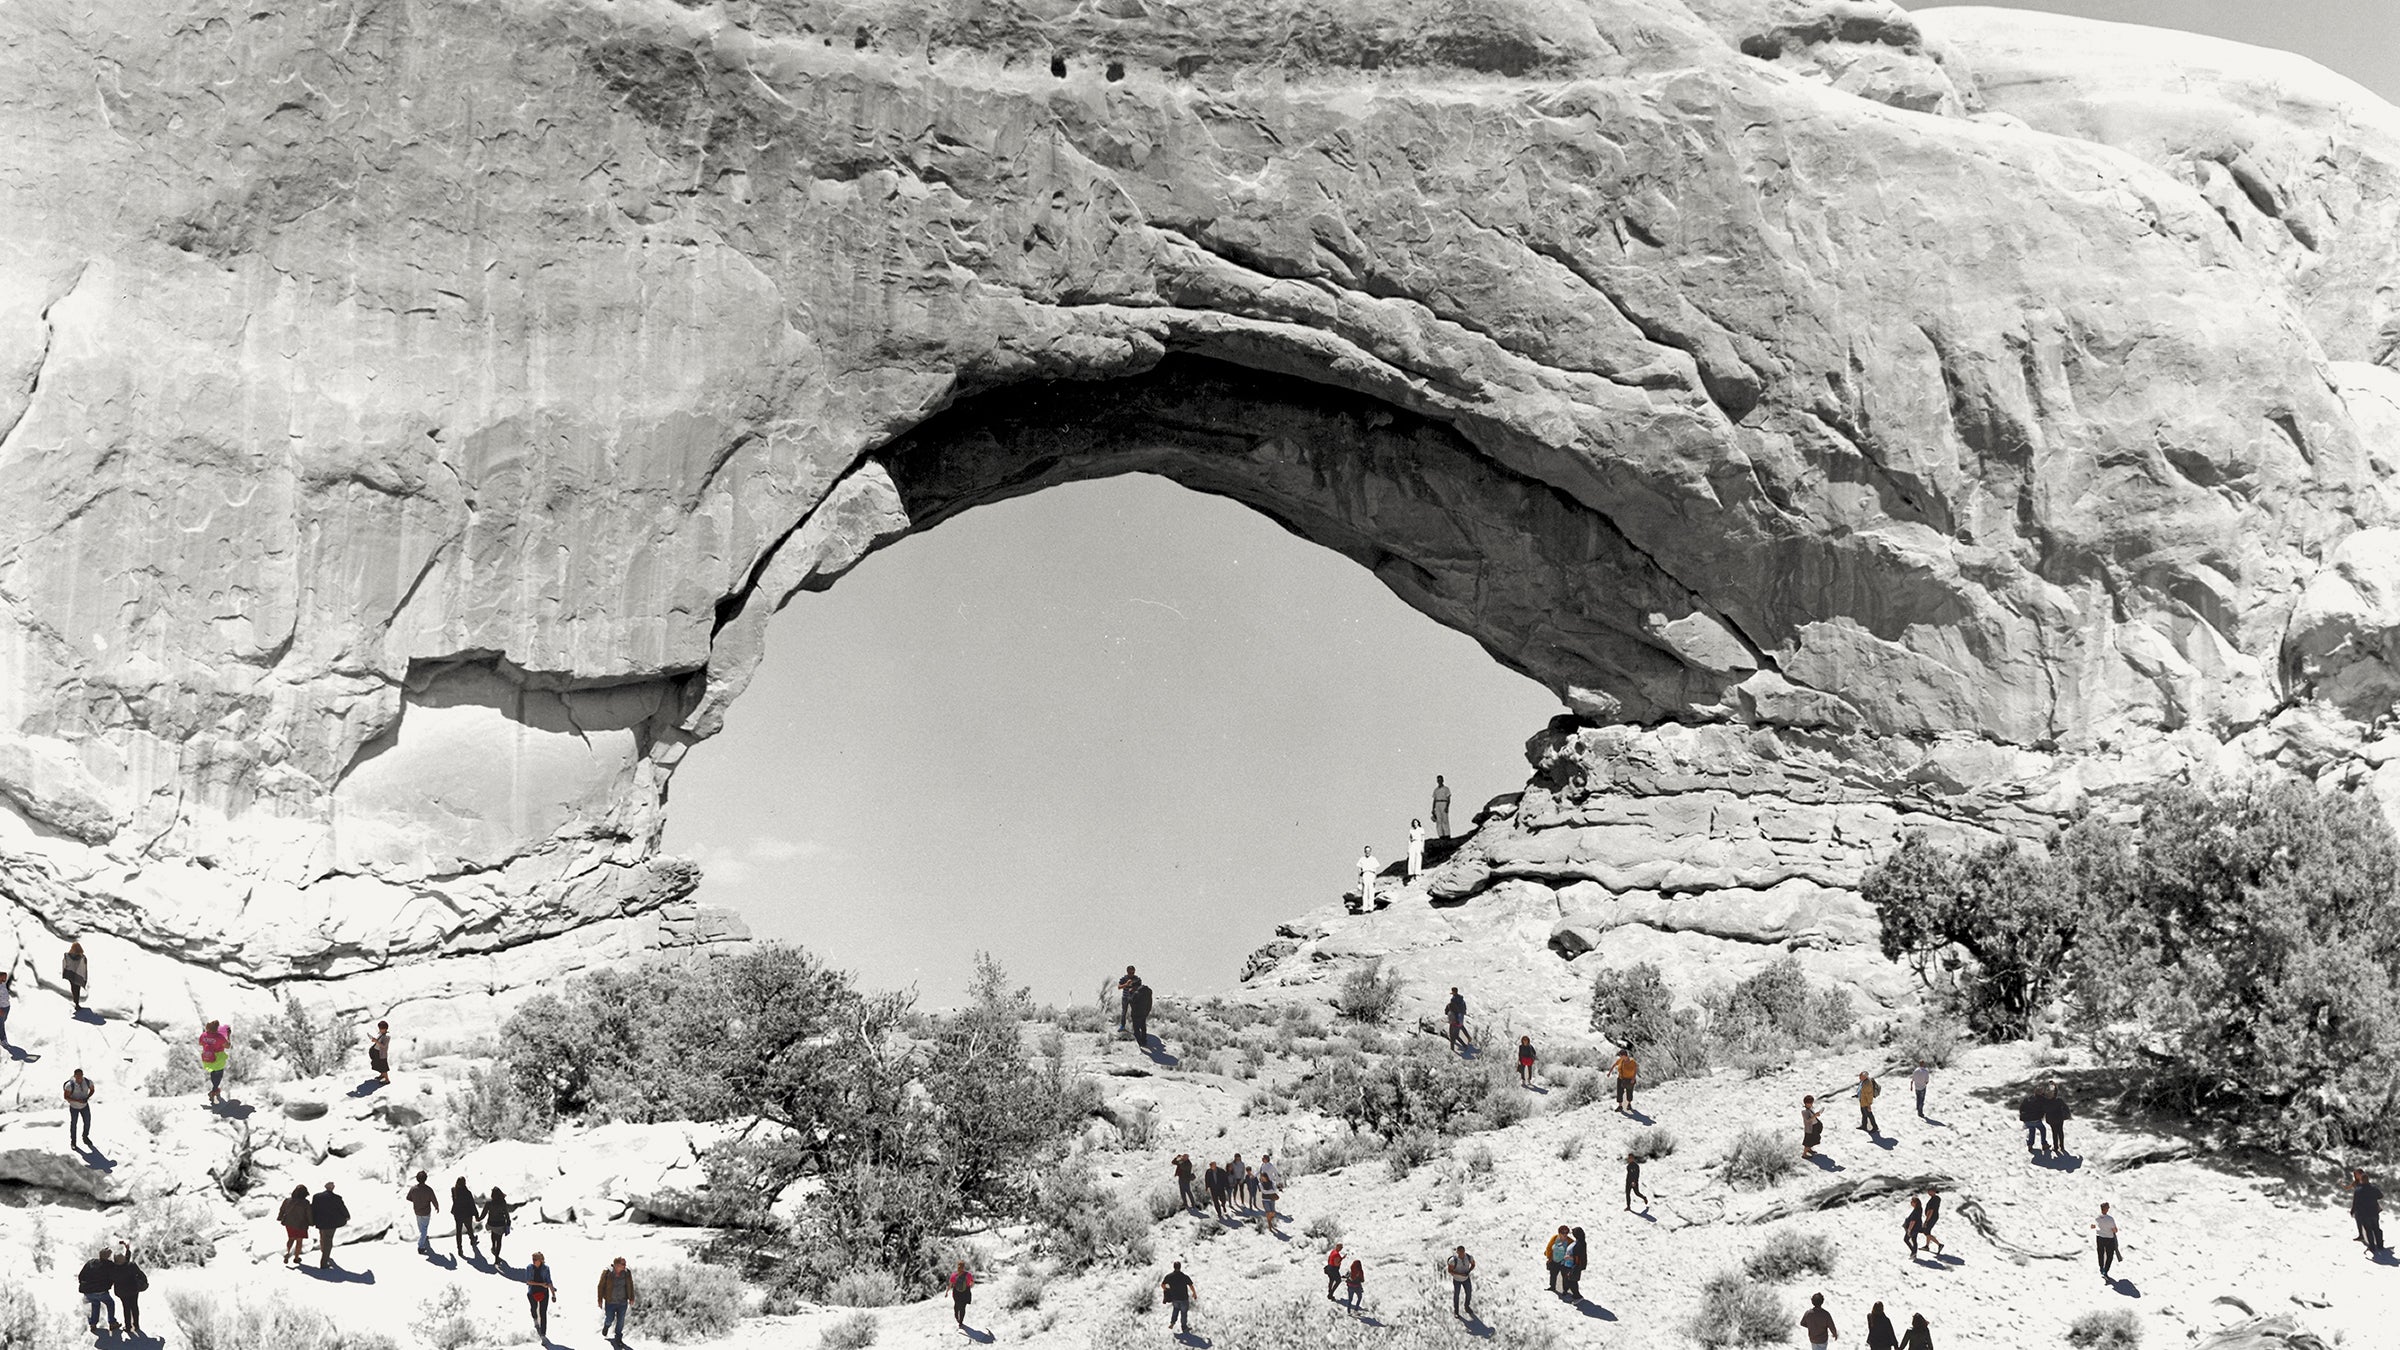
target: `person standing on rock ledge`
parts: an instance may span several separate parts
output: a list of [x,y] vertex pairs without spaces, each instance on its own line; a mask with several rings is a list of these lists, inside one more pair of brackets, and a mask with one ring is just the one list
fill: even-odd
[[1424,826],[1420,820],[1412,819],[1408,835],[1408,859],[1405,879],[1414,882],[1424,870],[1424,856],[1427,834]]
[[1431,813],[1434,823],[1433,828],[1435,836],[1447,840],[1450,836],[1449,813],[1452,798],[1452,794],[1441,775],[1437,775],[1431,801]]
[[68,988],[77,1013],[81,1013],[84,1005],[84,992],[89,980],[89,962],[81,943],[77,941],[71,943],[61,963],[61,976]]
[[64,1085],[64,1098],[67,1108],[71,1150],[75,1148],[76,1133],[79,1120],[82,1130],[82,1147],[84,1151],[96,1151],[91,1139],[91,1116],[90,1103],[95,1091],[95,1086],[78,1067]]
[[1153,1005],[1153,990],[1145,983],[1137,982],[1128,993],[1128,1008],[1131,1024],[1131,1034],[1138,1047],[1146,1049],[1148,1045],[1147,1025]]
[[375,1034],[369,1040],[369,1061],[371,1070],[376,1073],[379,1083],[389,1085],[391,1081],[389,1055],[391,1038],[388,1021],[378,1021]]
[[201,1067],[207,1075],[210,1085],[207,1101],[210,1105],[220,1104],[222,1100],[222,1083],[230,1064],[230,1048],[233,1038],[232,1028],[213,1019],[207,1021],[198,1039]]
[[9,1044],[7,1033],[7,1020],[13,999],[10,972],[0,972],[0,1046]]
[[1114,985],[1120,996],[1120,1010],[1116,1030],[1121,1033],[1127,1031],[1132,1001],[1132,991],[1141,985],[1134,966],[1128,965],[1123,976]]
[[1362,847],[1362,854],[1357,864],[1360,877],[1360,912],[1372,911],[1375,907],[1375,882],[1382,866],[1373,853],[1371,845]]

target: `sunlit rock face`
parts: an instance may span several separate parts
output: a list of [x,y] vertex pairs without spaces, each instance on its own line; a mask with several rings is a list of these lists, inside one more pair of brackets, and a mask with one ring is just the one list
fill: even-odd
[[[2370,775],[2398,611],[2326,570],[2345,539],[2387,523],[2384,469],[2400,399],[2389,363],[2393,113],[2305,62],[2061,21],[1906,13],[1879,0],[1342,0],[1327,3],[866,5],[798,0],[204,5],[30,0],[0,12],[0,537],[0,779],[12,920],[38,962],[74,931],[117,931],[154,958],[242,981],[321,978],[574,945],[610,923],[701,942],[724,935],[690,915],[691,869],[655,853],[670,769],[743,687],[771,611],[894,537],[980,502],[1071,478],[1143,468],[1243,500],[1371,567],[1400,595],[1553,689],[1583,719],[1806,746],[1843,792],[1881,793],[1887,764],[1936,763],[1923,810],[1973,827],[2231,755],[2343,778]],[[1639,830],[1596,846],[1629,892],[1646,889]],[[499,990],[552,970],[530,956],[487,973]]]

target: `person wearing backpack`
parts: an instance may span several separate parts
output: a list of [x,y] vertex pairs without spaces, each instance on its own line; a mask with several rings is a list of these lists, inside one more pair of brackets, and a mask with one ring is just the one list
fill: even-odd
[[1463,1245],[1454,1246],[1454,1254],[1441,1264],[1450,1279],[1453,1292],[1453,1316],[1461,1316],[1462,1299],[1464,1307],[1463,1317],[1472,1320],[1475,1316],[1473,1305],[1473,1278],[1476,1262]]
[[83,1151],[94,1152],[96,1148],[91,1139],[91,1116],[90,1103],[95,1091],[95,1085],[85,1075],[82,1069],[76,1068],[64,1085],[64,1099],[67,1104],[68,1120],[71,1150],[76,1147],[76,1132],[80,1121]]
[[545,1347],[549,1342],[547,1332],[548,1310],[557,1293],[552,1270],[547,1266],[544,1252],[537,1251],[531,1254],[530,1262],[523,1272],[526,1285],[530,1312],[537,1336]]
[[1866,1071],[1861,1071],[1858,1076],[1859,1083],[1857,1094],[1861,1118],[1860,1129],[1869,1133],[1871,1138],[1880,1138],[1879,1126],[1874,1113],[1874,1104],[1880,1093],[1879,1083]]
[[1132,1034],[1138,1048],[1147,1048],[1149,1040],[1147,1025],[1153,1005],[1153,990],[1145,983],[1138,983],[1128,993],[1128,1011],[1132,1026]]
[[947,1278],[947,1282],[954,1306],[954,1323],[964,1329],[964,1316],[971,1302],[975,1278],[966,1261],[961,1259]]
[[126,1334],[138,1339],[143,1336],[139,1299],[149,1286],[149,1279],[132,1258],[129,1243],[121,1242],[115,1265],[113,1287]]

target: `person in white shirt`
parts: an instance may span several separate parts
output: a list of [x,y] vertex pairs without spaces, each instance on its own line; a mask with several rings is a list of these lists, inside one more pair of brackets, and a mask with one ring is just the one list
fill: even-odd
[[2110,1204],[2104,1203],[2100,1206],[2100,1213],[2090,1225],[2097,1235],[2096,1254],[2103,1282],[2113,1283],[2109,1271],[2119,1257],[2118,1235],[2119,1231],[2118,1221],[2111,1213]]
[[1910,1077],[1910,1082],[1915,1098],[1916,1114],[1922,1119],[1925,1114],[1925,1097],[1930,1082],[1931,1070],[1926,1061],[1920,1059]]
[[1357,865],[1360,876],[1360,907],[1362,912],[1374,909],[1376,875],[1380,872],[1382,865],[1375,857],[1370,844],[1362,848],[1362,853]]
[[1424,854],[1427,832],[1420,820],[1412,819],[1408,836],[1408,848],[1407,879],[1413,881],[1422,873],[1424,866]]

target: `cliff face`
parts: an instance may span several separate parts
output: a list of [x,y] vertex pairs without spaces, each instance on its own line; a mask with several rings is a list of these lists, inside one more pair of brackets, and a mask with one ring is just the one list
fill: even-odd
[[[689,867],[655,854],[669,771],[744,685],[772,610],[895,536],[986,500],[1071,478],[1143,468],[1246,501],[1350,557],[1596,722],[1714,726],[1828,747],[1824,763],[2041,762],[2044,786],[1967,784],[2011,800],[2304,745],[2314,771],[2364,773],[2377,695],[2315,700],[2394,626],[2378,600],[2323,594],[2330,550],[2386,518],[2389,326],[2391,112],[2359,92],[2279,102],[2079,56],[2095,25],[2018,30],[1945,12],[1934,33],[1880,0],[1500,0],[926,3],[371,0],[248,7],[28,0],[0,17],[0,561],[0,881],[36,953],[93,930],[245,982],[361,975],[439,956],[463,986],[503,987],[633,915],[647,940],[694,940]],[[2136,135],[2104,110],[2172,88],[2186,116]]]

